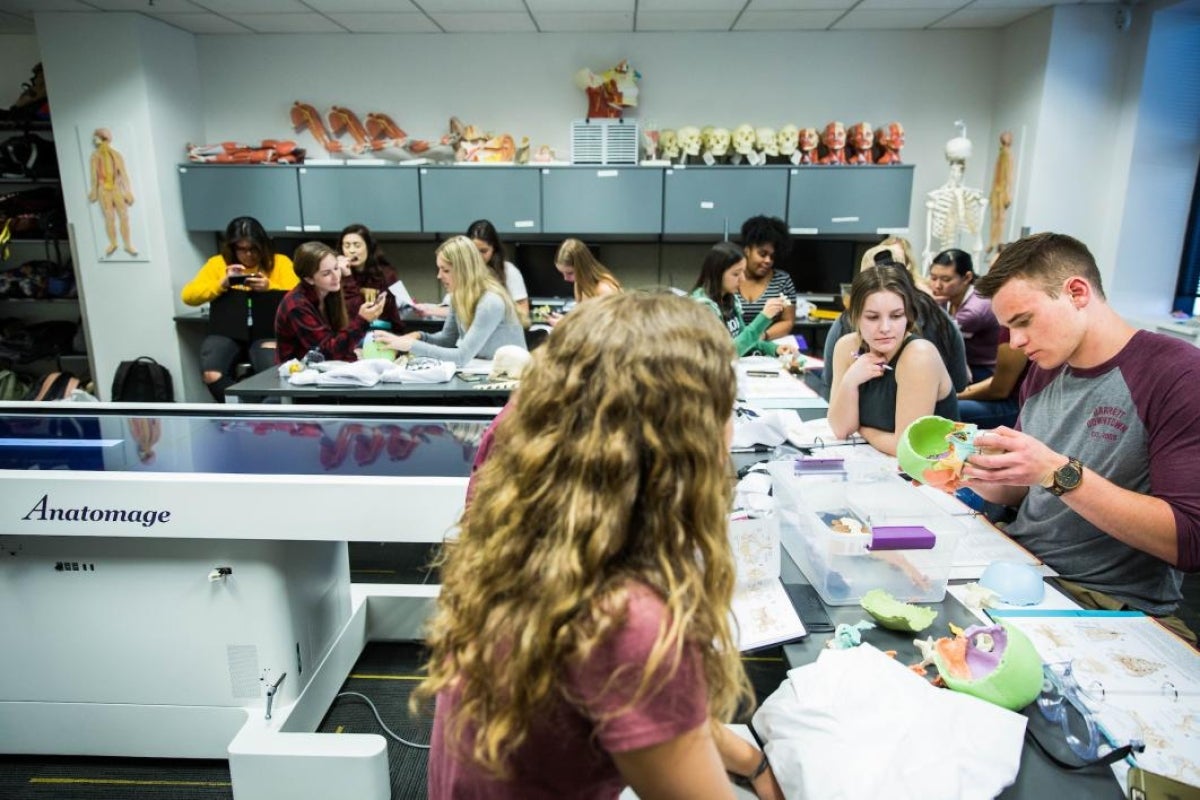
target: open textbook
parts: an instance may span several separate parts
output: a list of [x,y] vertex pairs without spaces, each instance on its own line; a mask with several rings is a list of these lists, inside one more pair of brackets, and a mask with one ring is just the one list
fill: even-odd
[[738,648],[742,651],[754,650],[804,637],[807,633],[780,580],[781,556],[778,519],[772,510],[752,517],[747,512],[737,512],[730,518],[729,537],[734,556],[737,579],[732,605],[732,613],[735,619]]

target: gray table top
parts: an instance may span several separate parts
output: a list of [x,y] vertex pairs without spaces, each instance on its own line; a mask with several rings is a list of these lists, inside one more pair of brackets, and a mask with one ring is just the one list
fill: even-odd
[[[1092,767],[1071,773],[1056,766],[1027,739],[1022,750],[1019,771],[1015,782],[998,796],[1012,800],[1042,800],[1046,798],[1078,798],[1124,800],[1124,795],[1110,767]],[[920,658],[913,641],[917,635],[897,632],[878,627],[863,633],[863,640],[882,650],[895,650],[901,663],[916,663]],[[791,668],[815,662],[832,634],[812,633],[803,640],[783,646],[784,656]],[[934,630],[945,631],[946,623],[951,622],[964,628],[979,623],[977,619],[948,593],[943,603],[929,605],[939,611]],[[851,624],[870,617],[858,606],[826,606],[832,624]],[[1061,731],[1057,732],[1046,723],[1036,709],[1026,709],[1030,728],[1043,734],[1039,739],[1049,745],[1062,738]],[[782,556],[782,581],[789,583],[809,583],[785,550]],[[1062,742],[1061,750],[1055,746],[1055,755],[1074,763],[1074,757]]]

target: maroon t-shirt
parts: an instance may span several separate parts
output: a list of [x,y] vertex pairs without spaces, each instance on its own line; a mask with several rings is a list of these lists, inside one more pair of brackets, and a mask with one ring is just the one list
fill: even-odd
[[699,653],[694,646],[685,647],[684,656],[676,671],[659,689],[644,696],[633,707],[626,707],[641,679],[656,638],[668,612],[664,600],[648,586],[634,582],[628,586],[627,618],[606,640],[595,647],[586,663],[565,669],[560,694],[537,718],[526,740],[511,760],[512,778],[508,781],[497,780],[469,760],[472,738],[469,727],[458,746],[445,740],[449,717],[455,706],[456,691],[444,691],[438,695],[429,761],[428,797],[432,800],[558,800],[569,797],[581,800],[614,800],[626,785],[610,754],[640,749],[667,742],[706,723],[708,717],[706,687]]

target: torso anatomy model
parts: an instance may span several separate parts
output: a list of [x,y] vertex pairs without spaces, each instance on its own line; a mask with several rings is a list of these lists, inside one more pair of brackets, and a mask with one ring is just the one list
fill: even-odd
[[[935,252],[960,246],[971,253],[977,264],[983,255],[982,227],[987,200],[981,190],[962,186],[962,180],[966,162],[971,154],[971,141],[965,137],[965,125],[957,121],[963,134],[946,143],[945,154],[950,166],[950,176],[944,185],[928,193],[926,202],[927,218],[925,242],[921,265],[927,269]],[[966,240],[960,245],[960,235]]]

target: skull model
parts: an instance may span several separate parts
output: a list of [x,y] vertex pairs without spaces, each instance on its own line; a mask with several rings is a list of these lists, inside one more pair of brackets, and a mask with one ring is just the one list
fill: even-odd
[[756,139],[755,145],[757,150],[768,156],[778,156],[779,153],[776,140],[776,131],[772,128],[767,127],[757,128],[755,133]]
[[748,124],[743,124],[736,127],[732,133],[732,143],[734,151],[739,154],[746,155],[753,152],[756,139],[754,129]]
[[699,128],[692,126],[684,126],[678,130],[679,147],[684,156],[697,156],[700,154],[701,142],[701,134]]
[[776,137],[776,144],[779,155],[789,157],[796,151],[798,142],[799,132],[796,126],[791,124],[787,124],[778,131]]
[[672,129],[662,129],[659,134],[659,144],[662,157],[669,160],[675,159],[679,157],[680,151],[678,137],[676,131]]
[[819,143],[819,134],[815,128],[804,128],[799,131],[799,149],[801,156],[799,163],[804,164],[809,164],[816,163],[817,150]]
[[707,152],[717,158],[722,158],[729,154],[731,139],[731,132],[727,129],[719,127],[713,129],[710,139],[710,145]]
[[711,147],[713,130],[715,130],[714,126],[709,125],[702,127],[700,133],[701,141],[702,152],[708,152]]

